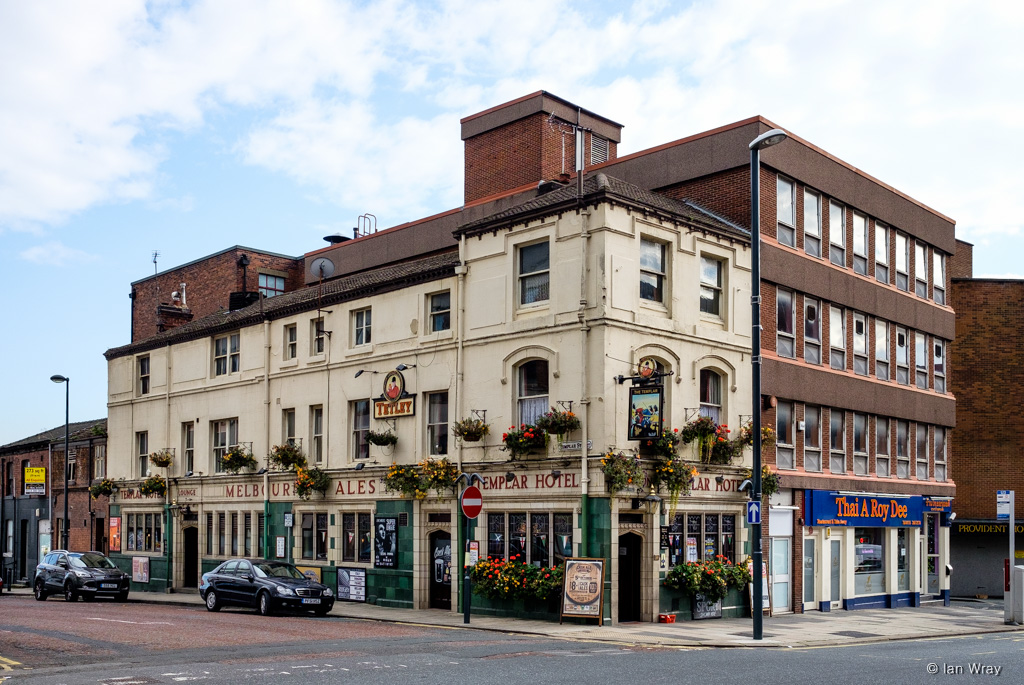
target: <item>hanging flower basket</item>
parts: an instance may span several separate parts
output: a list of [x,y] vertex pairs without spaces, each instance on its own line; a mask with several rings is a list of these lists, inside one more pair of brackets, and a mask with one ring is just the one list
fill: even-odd
[[286,470],[306,466],[308,461],[297,444],[287,443],[273,446],[268,456],[270,463],[279,468]]
[[[780,491],[782,478],[777,472],[772,470],[766,463],[762,467],[761,485],[762,493],[762,499],[768,498],[770,495],[775,494]],[[752,471],[748,470],[744,473],[746,478],[752,478]]]
[[90,494],[93,499],[97,499],[101,496],[110,496],[113,492],[115,488],[114,483],[110,480],[105,478],[94,483],[90,488]]
[[140,493],[145,496],[150,496],[154,495],[163,496],[166,492],[166,480],[162,477],[157,475],[148,477],[140,486]]
[[[774,446],[776,439],[776,431],[769,426],[762,426],[761,431],[762,435],[761,442],[762,449],[766,449]],[[748,422],[741,427],[739,439],[743,446],[753,446],[753,429],[752,422]]]
[[563,436],[582,427],[580,419],[571,411],[562,411],[553,407],[550,411],[537,418],[535,426],[551,434]]
[[367,432],[367,441],[371,444],[382,446],[393,446],[398,442],[398,437],[392,432],[390,430],[381,432],[371,430]]
[[169,467],[172,463],[173,459],[173,453],[169,450],[165,449],[149,454],[149,461],[155,466],[163,468]]
[[489,425],[480,419],[463,419],[452,424],[452,432],[455,437],[459,438],[465,442],[477,442],[489,434]]
[[542,450],[546,448],[548,440],[548,435],[545,431],[530,424],[523,424],[518,428],[512,426],[503,434],[502,439],[504,445],[501,449],[510,453],[512,459],[528,454],[536,450]]
[[677,454],[678,446],[682,441],[682,435],[678,429],[669,430],[663,429],[662,436],[655,439],[650,439],[642,441],[641,446],[645,449],[653,452],[660,457],[667,459],[673,459]]
[[606,490],[610,493],[620,491],[630,487],[636,487],[643,484],[643,474],[639,458],[632,454],[626,454],[621,451],[617,453],[610,452],[603,457],[601,461],[602,470],[605,476]]
[[394,463],[389,468],[382,480],[388,492],[400,493],[405,497],[417,499],[422,499],[426,497],[428,487],[415,466],[400,466]]
[[309,500],[313,492],[318,492],[322,497],[326,497],[326,493],[330,486],[330,478],[326,472],[317,467],[309,469],[299,466],[296,470],[296,479],[294,485],[296,494],[303,500]]
[[243,468],[252,470],[256,468],[257,462],[255,458],[242,446],[235,446],[226,451],[221,460],[223,470],[229,473],[236,474]]
[[673,519],[679,500],[680,496],[690,494],[693,480],[698,475],[697,468],[675,457],[663,458],[656,461],[652,476],[652,483],[657,488],[665,487],[669,495],[669,520]]
[[440,459],[430,459],[420,462],[419,466],[422,472],[421,481],[424,487],[434,489],[440,495],[447,490],[454,490],[459,473],[457,465],[445,457]]

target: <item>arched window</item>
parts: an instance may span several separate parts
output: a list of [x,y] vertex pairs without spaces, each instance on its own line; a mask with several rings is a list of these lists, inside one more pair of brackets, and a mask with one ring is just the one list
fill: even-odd
[[721,423],[722,408],[721,391],[721,376],[713,370],[703,368],[700,372],[700,414],[710,418],[717,423]]
[[524,363],[518,367],[518,410],[520,423],[534,423],[539,416],[548,411],[549,407],[549,389],[548,360],[533,360]]

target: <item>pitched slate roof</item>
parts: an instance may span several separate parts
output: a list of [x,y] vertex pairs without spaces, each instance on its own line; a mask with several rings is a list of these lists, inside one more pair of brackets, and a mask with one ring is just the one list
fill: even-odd
[[[677,200],[602,173],[597,173],[583,180],[583,205],[591,205],[604,201],[628,205],[703,229],[749,241],[749,231],[709,211],[689,200]],[[464,224],[455,231],[456,235],[463,233],[471,235],[503,228],[541,217],[574,209],[577,204],[577,189],[575,183],[531,199],[510,208],[475,221]]]
[[394,290],[414,284],[436,280],[452,275],[459,260],[457,251],[450,250],[324,282],[321,286],[311,286],[263,300],[244,308],[233,311],[224,310],[125,346],[111,348],[104,353],[108,360],[157,348],[170,344],[203,338],[221,332],[253,325],[334,304]]
[[[17,452],[19,448],[25,448],[35,445],[44,445],[54,441],[63,440],[65,427],[63,423],[58,426],[49,430],[0,446],[0,452]],[[70,440],[80,439],[88,436],[94,427],[100,427],[106,435],[106,418],[81,422],[73,422],[69,424]]]

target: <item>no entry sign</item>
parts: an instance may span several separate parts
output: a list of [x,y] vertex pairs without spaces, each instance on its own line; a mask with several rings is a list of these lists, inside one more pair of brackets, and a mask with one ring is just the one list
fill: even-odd
[[482,509],[482,495],[480,490],[475,486],[468,486],[462,493],[460,497],[460,504],[463,514],[470,519],[475,519],[480,513]]

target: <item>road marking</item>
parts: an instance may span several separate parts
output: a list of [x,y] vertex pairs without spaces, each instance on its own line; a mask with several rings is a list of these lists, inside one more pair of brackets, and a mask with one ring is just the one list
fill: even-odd
[[4,657],[0,656],[0,662],[3,662],[7,664],[14,665],[21,665],[21,663]]
[[139,625],[173,625],[171,622],[139,622],[127,620],[110,619],[94,617],[87,617],[87,620],[103,621],[108,622],[114,622]]

